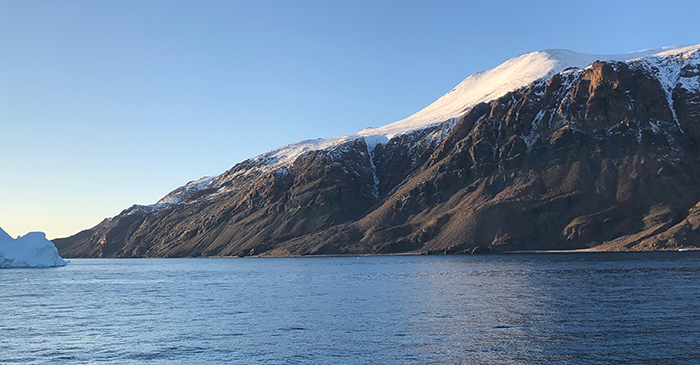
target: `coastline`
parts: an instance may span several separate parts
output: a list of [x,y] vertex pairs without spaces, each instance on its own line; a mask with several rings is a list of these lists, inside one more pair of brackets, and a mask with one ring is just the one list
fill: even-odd
[[502,251],[493,251],[475,254],[463,253],[430,253],[416,252],[394,253],[338,254],[300,255],[264,255],[236,256],[197,256],[175,257],[63,257],[68,260],[75,259],[209,259],[218,258],[222,259],[241,258],[308,258],[359,257],[379,257],[402,256],[478,256],[501,255],[538,254],[568,254],[573,253],[577,254],[584,253],[639,253],[682,252],[696,252],[700,251],[700,247],[692,247],[688,248],[661,250],[646,250],[642,251],[628,250],[596,250],[594,248],[563,250],[524,250]]

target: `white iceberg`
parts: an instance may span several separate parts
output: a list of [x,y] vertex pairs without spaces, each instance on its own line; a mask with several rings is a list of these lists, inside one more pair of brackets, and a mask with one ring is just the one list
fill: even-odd
[[0,227],[0,268],[55,267],[68,265],[59,255],[58,251],[54,244],[48,240],[43,232],[32,232],[14,239],[10,236]]

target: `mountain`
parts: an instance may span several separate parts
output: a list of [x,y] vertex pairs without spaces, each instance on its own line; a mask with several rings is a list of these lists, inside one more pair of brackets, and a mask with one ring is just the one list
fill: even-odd
[[520,55],[491,70],[474,74],[429,106],[406,119],[378,128],[369,128],[351,136],[305,141],[285,146],[239,163],[221,175],[197,179],[171,192],[152,206],[133,206],[91,228],[68,238],[53,240],[64,257],[151,257],[401,253],[455,253],[541,249],[660,250],[700,246],[700,45],[647,50],[619,55],[590,55],[564,50],[550,50]]

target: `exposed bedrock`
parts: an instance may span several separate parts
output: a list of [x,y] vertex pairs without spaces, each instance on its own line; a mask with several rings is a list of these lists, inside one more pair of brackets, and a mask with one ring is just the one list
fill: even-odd
[[[228,172],[230,189],[198,190],[181,203],[162,209],[133,207],[91,229],[54,242],[65,257],[149,257],[341,254],[380,253],[470,253],[544,249],[654,250],[699,247],[700,158],[700,92],[681,82],[667,90],[657,71],[643,63],[596,62],[584,70],[571,69],[472,108],[454,124],[444,124],[398,136],[375,147],[358,138],[328,150],[305,152],[286,168],[265,170],[263,162],[246,161]],[[693,65],[681,68],[680,81],[699,77]]]

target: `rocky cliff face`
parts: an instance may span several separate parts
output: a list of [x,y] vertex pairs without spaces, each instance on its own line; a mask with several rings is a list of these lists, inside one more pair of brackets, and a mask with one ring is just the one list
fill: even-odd
[[374,145],[359,137],[325,149],[304,152],[287,165],[273,165],[263,158],[249,159],[216,178],[186,185],[152,206],[135,206],[93,228],[54,242],[64,257],[165,257],[231,255],[282,255],[419,252],[424,253],[456,253],[534,249],[559,249],[640,250],[700,247],[698,211],[700,199],[700,51],[693,47],[686,51],[622,62],[596,62],[583,69],[571,68],[539,80],[486,103],[476,104],[458,119],[396,136],[387,142]]

